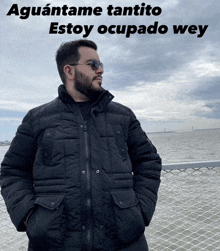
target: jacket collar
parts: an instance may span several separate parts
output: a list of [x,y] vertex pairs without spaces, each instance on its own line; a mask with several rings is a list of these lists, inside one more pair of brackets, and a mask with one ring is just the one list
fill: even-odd
[[[99,97],[94,103],[92,107],[92,110],[95,110],[99,112],[103,111],[111,101],[114,97],[110,92],[104,89],[103,90],[103,91]],[[64,85],[63,84],[58,87],[58,95],[61,100],[65,103],[72,103],[70,104],[76,103],[72,97],[69,94],[66,89]]]

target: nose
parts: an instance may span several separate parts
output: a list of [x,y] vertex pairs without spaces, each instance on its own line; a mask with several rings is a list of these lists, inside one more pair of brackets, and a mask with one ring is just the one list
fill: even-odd
[[98,74],[102,75],[104,72],[103,68],[100,66],[99,67],[96,71],[95,70],[96,74]]

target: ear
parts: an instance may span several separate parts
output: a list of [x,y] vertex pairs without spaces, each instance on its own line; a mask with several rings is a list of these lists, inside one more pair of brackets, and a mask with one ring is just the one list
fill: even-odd
[[67,79],[72,80],[76,79],[75,78],[75,68],[69,65],[65,65],[63,69],[64,72],[67,78]]

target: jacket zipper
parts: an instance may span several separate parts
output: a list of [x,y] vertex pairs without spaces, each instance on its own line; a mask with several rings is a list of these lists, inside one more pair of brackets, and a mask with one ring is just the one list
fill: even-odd
[[88,129],[86,124],[84,124],[83,127],[85,143],[86,162],[86,196],[86,209],[87,223],[85,231],[86,231],[86,242],[87,240],[86,250],[88,251],[92,250],[92,237],[91,218],[91,180],[90,161],[90,155],[89,148],[88,133]]

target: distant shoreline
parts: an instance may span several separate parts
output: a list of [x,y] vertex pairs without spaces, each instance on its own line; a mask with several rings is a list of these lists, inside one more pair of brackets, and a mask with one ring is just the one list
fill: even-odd
[[[200,131],[215,130],[220,130],[220,128],[210,128],[206,129],[200,129],[184,130],[169,130],[171,131],[167,130],[163,131],[149,132],[146,131],[147,136],[149,134],[162,134],[166,133],[164,134],[171,133],[178,133],[187,132]],[[5,142],[0,142],[0,146],[10,146],[11,142],[10,142],[6,140]]]
[[173,130],[169,131],[165,131],[151,132],[147,132],[147,134],[155,134],[166,133],[185,132],[199,131],[214,130],[220,130],[220,128],[210,128],[206,129],[200,129],[186,130],[175,130],[177,131]]

